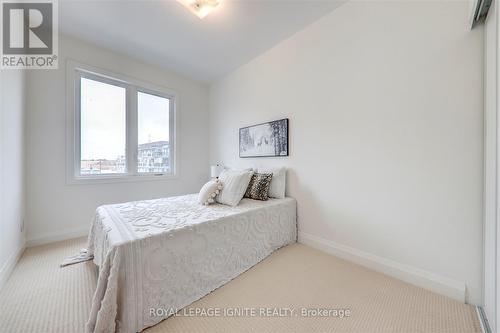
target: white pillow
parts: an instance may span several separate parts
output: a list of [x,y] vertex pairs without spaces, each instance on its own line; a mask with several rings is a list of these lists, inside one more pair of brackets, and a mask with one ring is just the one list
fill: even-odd
[[242,171],[225,169],[219,176],[219,180],[220,180],[223,186],[222,190],[216,198],[216,201],[220,203],[232,206],[236,206],[240,202],[244,195],[253,174],[253,171],[246,170]]
[[223,186],[221,182],[217,179],[216,180],[212,180],[208,182],[204,185],[200,191],[198,198],[199,203],[206,205],[208,205],[215,202],[215,198],[217,194],[219,194],[220,190],[222,190]]
[[269,190],[269,197],[276,198],[285,198],[286,178],[286,170],[285,166],[280,168],[259,168],[257,173],[262,173],[266,174],[271,173],[273,174]]

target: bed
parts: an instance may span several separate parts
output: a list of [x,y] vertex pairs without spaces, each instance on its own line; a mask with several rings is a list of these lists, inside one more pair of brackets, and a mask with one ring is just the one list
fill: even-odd
[[235,207],[219,204],[205,206],[198,203],[197,194],[174,197],[101,206],[96,211],[88,240],[88,253],[93,256],[94,263],[99,266],[99,276],[86,329],[91,332],[139,332],[158,323],[177,311],[197,300],[236,277],[262,260],[277,249],[296,241],[297,234],[296,219],[296,201],[292,198],[261,200],[244,199]]

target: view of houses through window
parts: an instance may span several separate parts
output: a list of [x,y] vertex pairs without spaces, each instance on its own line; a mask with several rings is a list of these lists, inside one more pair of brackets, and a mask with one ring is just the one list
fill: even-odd
[[[169,158],[170,154],[169,143],[167,140],[148,143],[138,145],[138,173],[166,173],[170,172],[170,167]],[[81,160],[81,175],[103,174],[124,173],[126,172],[126,160],[124,154],[113,159]]]

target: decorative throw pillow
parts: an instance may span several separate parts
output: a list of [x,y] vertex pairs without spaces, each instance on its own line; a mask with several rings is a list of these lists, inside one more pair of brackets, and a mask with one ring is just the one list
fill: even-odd
[[232,206],[236,206],[240,202],[244,195],[247,187],[253,174],[253,171],[244,170],[244,171],[226,169],[219,175],[219,179],[223,186],[223,190],[216,196],[216,201],[220,203]]
[[286,178],[286,170],[285,166],[280,168],[259,168],[258,171],[260,173],[272,173],[272,177],[271,184],[269,190],[269,197],[276,198],[285,198]]
[[206,205],[208,205],[215,202],[215,197],[219,194],[223,187],[222,183],[217,179],[208,182],[204,185],[200,191],[198,199],[199,203]]
[[273,175],[272,173],[267,174],[255,173],[252,177],[248,186],[246,192],[244,196],[245,198],[249,198],[257,200],[264,200],[262,201],[268,200],[269,196],[269,190],[271,182]]

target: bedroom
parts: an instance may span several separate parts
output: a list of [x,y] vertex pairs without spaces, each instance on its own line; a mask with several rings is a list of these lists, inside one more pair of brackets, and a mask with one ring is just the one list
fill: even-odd
[[[200,8],[181,1],[57,1],[3,1],[0,140],[0,332],[196,332],[324,332],[497,332],[499,319],[497,223],[497,113],[498,5],[493,1],[200,1]],[[40,28],[50,22],[51,34]],[[50,53],[38,51],[49,45]]]

